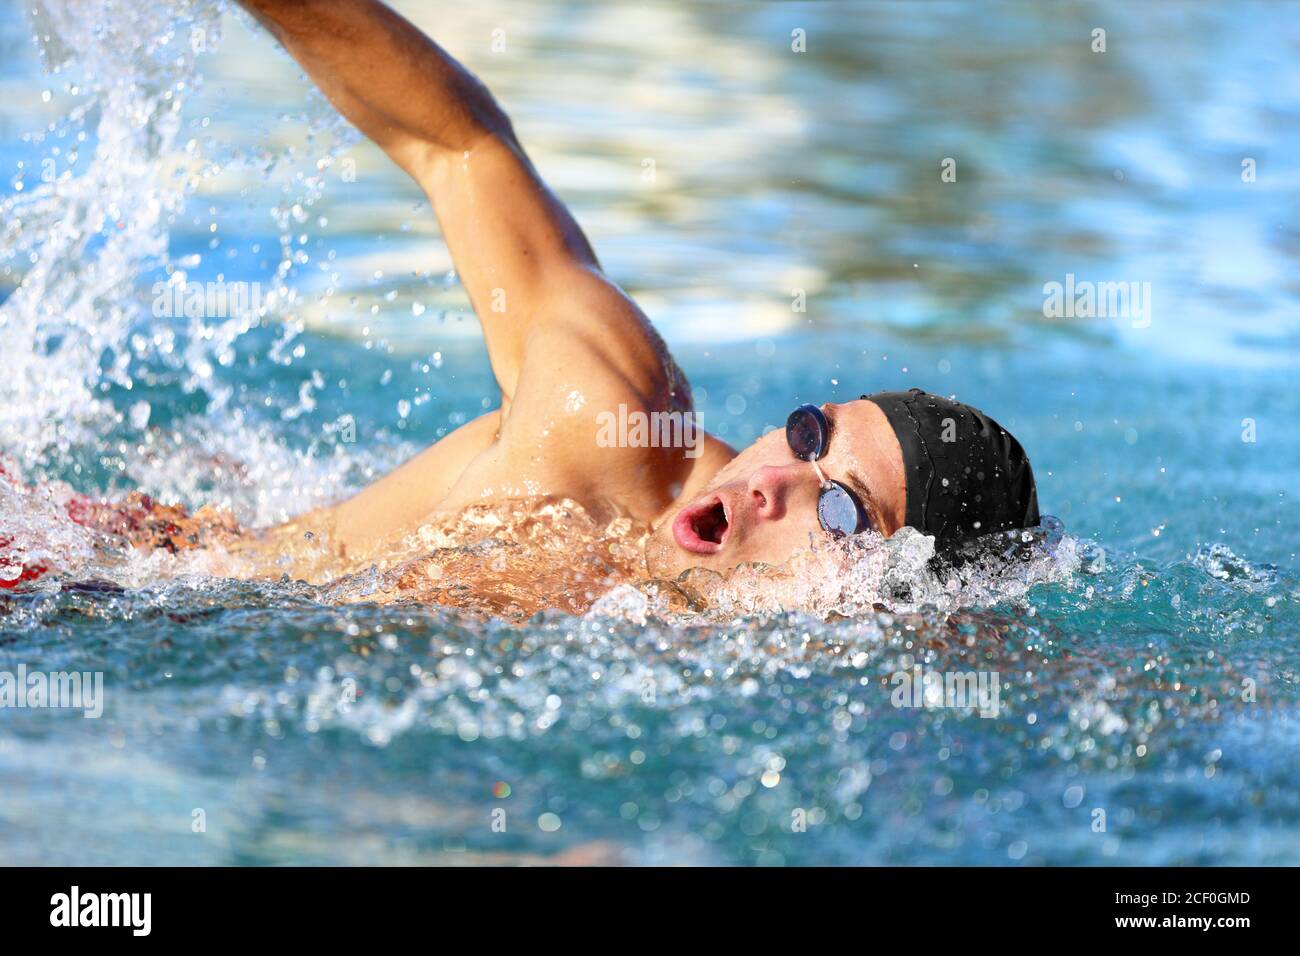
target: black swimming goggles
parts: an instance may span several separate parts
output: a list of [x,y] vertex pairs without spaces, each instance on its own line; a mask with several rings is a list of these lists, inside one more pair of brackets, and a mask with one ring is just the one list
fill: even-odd
[[788,418],[786,428],[787,441],[795,457],[813,464],[821,483],[817,506],[818,519],[822,528],[834,537],[841,537],[859,533],[872,527],[870,518],[856,494],[843,484],[826,478],[817,462],[825,453],[829,443],[830,424],[818,405],[804,404],[795,409]]

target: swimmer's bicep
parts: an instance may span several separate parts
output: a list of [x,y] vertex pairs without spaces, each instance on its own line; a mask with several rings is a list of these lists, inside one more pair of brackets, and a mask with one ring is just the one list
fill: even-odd
[[418,526],[428,515],[440,509],[452,490],[475,460],[495,445],[500,425],[500,413],[494,410],[464,424],[356,494],[329,509],[335,537],[354,546],[374,543],[396,532]]
[[498,445],[520,466],[535,466],[554,478],[568,482],[571,493],[578,490],[572,478],[601,483],[601,469],[594,463],[609,460],[600,450],[626,446],[619,439],[620,420],[665,406],[666,390],[662,377],[654,371],[662,366],[654,351],[640,342],[628,342],[617,327],[605,335],[560,322],[534,333],[527,348],[539,360],[528,362],[519,378],[517,391],[502,422]]
[[494,136],[460,155],[436,161],[421,182],[431,200],[460,277],[482,325],[492,365],[507,405],[513,400],[525,369],[534,380],[564,379],[568,385],[593,387],[611,373],[651,397],[662,386],[667,359],[661,341],[636,303],[605,274],[574,216],[544,183],[520,149]]
[[602,284],[608,286],[592,247],[570,210],[544,182],[530,161],[514,143],[494,134],[479,139],[471,149],[433,158],[419,180],[431,202],[461,280],[475,310],[490,336],[500,327],[502,334],[521,340],[529,323],[546,320],[566,300],[585,300]]

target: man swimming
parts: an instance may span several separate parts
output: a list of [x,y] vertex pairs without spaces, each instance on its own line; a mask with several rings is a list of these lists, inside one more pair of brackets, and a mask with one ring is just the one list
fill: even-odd
[[917,391],[865,396],[858,401],[795,408],[784,431],[773,431],[739,453],[714,436],[673,443],[601,440],[602,416],[692,416],[690,387],[644,313],[604,272],[581,229],[528,159],[505,113],[480,82],[416,27],[378,0],[241,0],[305,70],[339,111],[418,183],[428,197],[483,331],[500,395],[500,407],[464,425],[349,499],[311,513],[259,539],[262,552],[276,554],[300,537],[329,542],[331,553],[354,568],[384,557],[396,541],[444,516],[524,498],[574,502],[599,523],[621,517],[644,529],[644,574],[667,580],[694,566],[722,571],[750,562],[779,565],[812,543],[872,531],[886,537],[908,525],[934,536],[941,554],[982,533],[1037,525],[1039,518],[1032,470],[1018,442],[994,422],[969,406]]

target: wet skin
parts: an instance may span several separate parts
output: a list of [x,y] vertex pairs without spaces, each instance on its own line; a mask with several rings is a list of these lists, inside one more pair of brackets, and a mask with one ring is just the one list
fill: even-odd
[[[648,573],[663,578],[695,565],[720,569],[751,561],[780,563],[823,531],[817,520],[818,477],[812,464],[794,459],[779,428],[739,453],[712,436],[699,448],[609,446],[599,438],[599,416],[619,409],[648,415],[693,412],[689,385],[643,311],[604,272],[580,226],[530,162],[506,115],[483,84],[420,30],[378,0],[241,0],[300,64],[342,114],[385,151],[426,193],[482,329],[500,394],[500,407],[461,427],[343,503],[311,513],[265,535],[262,545],[272,557],[297,538],[328,539],[341,563],[383,559],[400,539],[427,522],[474,506],[524,498],[570,498],[600,522],[622,515],[650,531],[646,553]],[[901,450],[883,413],[868,401],[822,406],[831,422],[830,446],[821,463],[826,476],[854,488],[879,532],[889,535],[903,523],[905,495]]]
[[[795,551],[830,535],[820,527],[816,511],[820,480],[812,464],[794,457],[782,429],[775,429],[725,463],[701,493],[676,503],[657,521],[646,546],[647,567],[656,577],[673,577],[691,566],[722,570],[747,562],[782,563]],[[827,403],[821,407],[831,425],[829,447],[818,463],[824,475],[851,488],[866,508],[873,529],[887,537],[904,524],[906,493],[901,448],[885,415],[873,402],[859,400],[842,404]]]

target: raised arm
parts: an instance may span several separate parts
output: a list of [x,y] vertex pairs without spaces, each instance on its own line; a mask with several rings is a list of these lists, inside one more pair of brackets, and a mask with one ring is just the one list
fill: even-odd
[[[381,547],[390,534],[408,531],[435,510],[454,510],[491,498],[549,495],[617,503],[635,517],[647,520],[666,504],[698,460],[676,447],[604,447],[598,438],[598,418],[622,410],[691,411],[689,388],[644,314],[602,272],[585,237],[564,205],[547,189],[523,151],[506,116],[484,86],[427,36],[378,0],[241,0],[297,59],[336,107],[416,180],[430,198],[459,273],[484,329],[487,347],[502,394],[501,407],[460,428],[345,502],[308,516],[353,555]],[[284,526],[291,536],[301,523]]]
[[601,275],[598,263],[584,235],[564,205],[546,188],[516,139],[509,120],[482,83],[414,25],[378,0],[241,0],[309,74],[338,110],[416,180],[430,199],[466,290],[485,330],[488,349],[507,406],[513,397],[528,338],[539,325],[573,321],[562,302],[593,302],[643,322],[632,303]]

